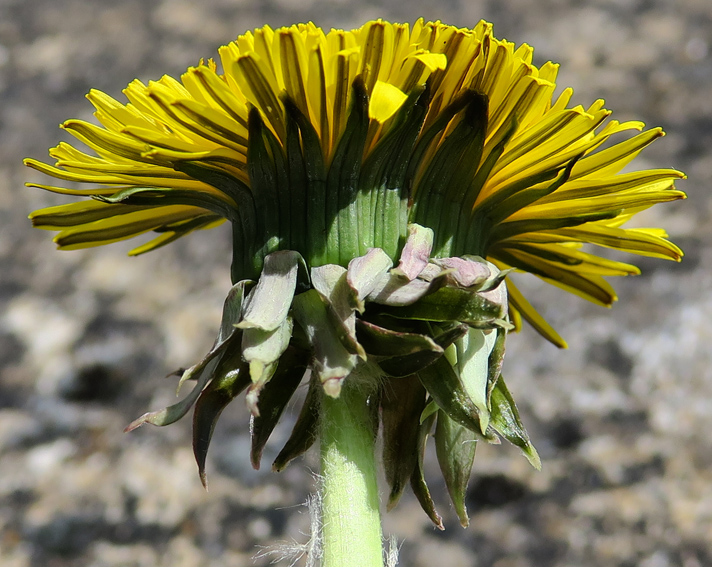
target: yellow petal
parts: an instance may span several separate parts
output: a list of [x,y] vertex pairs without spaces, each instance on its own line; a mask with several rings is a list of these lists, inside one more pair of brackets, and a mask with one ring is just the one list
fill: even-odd
[[204,214],[205,210],[197,207],[181,206],[168,206],[166,207],[154,208],[112,217],[103,220],[76,226],[62,231],[55,237],[55,241],[61,249],[70,250],[92,247],[120,241],[160,227],[167,224],[196,217]]
[[369,117],[379,123],[383,123],[396,113],[408,98],[406,94],[396,87],[382,81],[378,81],[375,85],[369,103]]
[[[508,299],[510,303],[523,318],[538,332],[547,340],[560,348],[568,348],[567,343],[541,315],[536,310],[513,283],[511,276],[507,278],[507,285]],[[505,264],[494,260],[490,260],[503,270],[509,267]]]

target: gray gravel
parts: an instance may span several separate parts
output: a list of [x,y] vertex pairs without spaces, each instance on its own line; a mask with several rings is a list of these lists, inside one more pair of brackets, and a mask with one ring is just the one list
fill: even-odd
[[171,403],[175,382],[161,378],[175,368],[191,364],[210,346],[229,281],[230,236],[224,229],[191,236],[156,254],[127,259],[128,244],[81,252],[55,252],[49,234],[31,229],[25,218],[30,210],[62,200],[22,186],[23,181],[43,179],[20,165],[22,156],[45,157],[47,148],[66,138],[56,125],[68,117],[89,118],[91,107],[82,96],[93,87],[117,96],[129,80],[175,75],[247,29],[312,19],[322,26],[354,27],[375,16],[410,22],[418,15],[470,27],[482,17],[494,22],[496,36],[533,44],[538,64],[550,59],[561,62],[560,84],[575,87],[575,101],[585,105],[601,96],[620,120],[636,118],[664,127],[669,136],[646,151],[638,166],[672,166],[688,172],[689,180],[680,184],[691,199],[645,212],[641,226],[664,225],[688,254],[682,265],[642,258],[643,276],[616,281],[620,302],[609,312],[532,281],[528,287],[571,347],[559,352],[529,330],[511,338],[505,371],[545,465],[535,473],[511,446],[481,448],[468,497],[473,526],[463,531],[448,506],[433,454],[428,460],[433,491],[446,517],[446,532],[434,531],[409,494],[385,519],[386,530],[400,537],[402,566],[495,567],[703,567],[712,565],[712,348],[712,246],[712,4],[707,0],[511,0],[423,2],[316,0],[160,0],[0,0],[0,564],[7,567],[121,567],[250,565],[258,547],[277,540],[304,539],[309,517],[299,506],[311,489],[315,454],[278,475],[249,468],[247,418],[242,402],[234,403],[222,417],[209,458],[210,492],[202,490],[192,458],[188,420],[164,429],[144,428],[125,436],[121,428],[143,412]]

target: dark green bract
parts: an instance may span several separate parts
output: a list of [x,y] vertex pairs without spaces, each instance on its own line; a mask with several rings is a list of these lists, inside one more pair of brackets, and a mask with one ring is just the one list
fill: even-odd
[[458,517],[466,526],[465,493],[478,440],[499,444],[500,435],[520,448],[536,468],[540,463],[500,373],[508,328],[505,277],[492,264],[475,257],[430,259],[434,233],[418,225],[410,225],[398,267],[381,248],[372,248],[364,255],[353,258],[346,267],[329,263],[306,270],[303,257],[295,251],[278,251],[267,255],[258,282],[243,280],[234,285],[225,303],[222,326],[213,349],[180,379],[197,381],[193,391],[177,405],[141,416],[128,429],[147,423],[164,426],[184,416],[194,404],[194,449],[203,483],[209,441],[222,410],[244,390],[252,416],[252,464],[258,469],[263,449],[292,396],[304,380],[309,390],[291,435],[272,466],[280,471],[294,458],[304,453],[318,437],[320,407],[324,395],[338,399],[344,380],[369,380],[374,436],[382,428],[384,469],[390,486],[389,507],[395,505],[408,482],[431,519],[442,528],[423,477],[422,456],[428,435],[434,434],[439,462]]

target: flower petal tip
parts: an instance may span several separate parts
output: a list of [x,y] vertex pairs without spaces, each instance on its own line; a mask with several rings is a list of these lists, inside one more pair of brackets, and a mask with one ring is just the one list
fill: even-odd
[[337,399],[340,395],[344,378],[345,377],[334,377],[326,380],[322,385],[325,394],[332,398]]

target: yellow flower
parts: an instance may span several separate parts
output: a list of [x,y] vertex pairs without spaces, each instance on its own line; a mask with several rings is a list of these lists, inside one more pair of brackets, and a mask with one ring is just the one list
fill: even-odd
[[494,39],[490,23],[481,22],[471,31],[436,23],[392,24],[378,20],[351,31],[323,31],[312,24],[254,31],[219,49],[221,73],[213,60],[189,69],[178,81],[168,76],[147,85],[135,80],[125,89],[126,105],[97,90],[88,93],[100,126],[79,120],[67,120],[62,127],[90,149],[88,153],[63,142],[51,151],[55,166],[27,158],[28,166],[69,183],[91,183],[89,190],[30,184],[58,193],[92,198],[32,213],[34,226],[56,231],[59,248],[72,249],[109,243],[154,231],[158,236],[130,252],[141,255],[195,230],[231,221],[233,230],[232,283],[215,346],[180,379],[196,381],[193,391],[175,405],[140,417],[129,429],[147,422],[167,426],[194,408],[194,449],[204,483],[206,455],[214,425],[225,406],[244,390],[253,417],[251,462],[259,467],[263,446],[309,368],[309,391],[291,435],[272,467],[279,471],[320,437],[327,447],[334,432],[324,425],[331,398],[360,408],[369,444],[382,422],[384,471],[390,488],[389,507],[396,503],[408,481],[431,520],[443,527],[424,480],[422,454],[433,427],[437,456],[457,515],[466,526],[465,494],[477,440],[499,443],[499,435],[519,447],[535,468],[541,464],[501,374],[506,333],[525,319],[556,346],[566,344],[513,285],[509,271],[527,272],[596,303],[609,306],[617,297],[605,277],[638,274],[636,266],[603,258],[581,248],[586,244],[675,260],[683,256],[662,229],[623,228],[630,217],[654,204],[685,198],[673,183],[685,175],[672,169],[624,170],[638,153],[663,133],[660,129],[643,130],[643,123],[611,121],[600,99],[588,107],[570,106],[571,88],[554,98],[557,64],[532,65],[532,47]]
[[[558,65],[549,62],[538,68],[532,64],[532,47],[494,39],[490,23],[481,22],[472,30],[419,20],[412,26],[377,20],[352,31],[323,31],[311,23],[274,30],[264,26],[219,49],[221,73],[213,60],[188,69],[179,81],[167,76],[146,85],[136,79],[124,91],[128,105],[94,89],[88,95],[100,125],[71,119],[61,126],[91,150],[87,153],[63,142],[49,151],[55,166],[27,158],[26,165],[59,179],[93,185],[88,190],[31,184],[54,192],[93,198],[32,213],[34,226],[59,232],[55,239],[61,249],[73,249],[113,242],[152,231],[159,235],[130,253],[145,253],[196,229],[212,228],[227,218],[235,225],[234,280],[257,275],[264,255],[281,248],[298,250],[313,267],[333,261],[342,265],[376,245],[397,259],[410,221],[435,230],[434,257],[480,254],[501,268],[514,267],[599,304],[610,305],[617,297],[604,277],[639,273],[635,266],[605,259],[579,248],[586,243],[679,261],[682,254],[661,229],[622,228],[632,215],[652,205],[685,197],[673,184],[684,175],[670,168],[620,173],[642,149],[664,133],[658,128],[644,131],[601,149],[613,134],[642,131],[643,123],[610,121],[600,99],[587,108],[568,105],[573,91],[567,88],[554,100]],[[511,316],[517,327],[522,317],[556,345],[566,345],[509,280]]]

